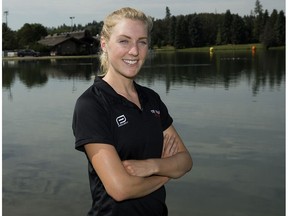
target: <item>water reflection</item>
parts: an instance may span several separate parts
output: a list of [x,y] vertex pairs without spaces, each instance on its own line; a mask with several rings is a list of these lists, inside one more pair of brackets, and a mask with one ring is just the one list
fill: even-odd
[[57,59],[46,60],[12,61],[3,61],[3,82],[2,84],[4,88],[11,88],[17,76],[21,82],[28,88],[39,87],[43,86],[47,83],[49,78],[64,79],[68,79],[76,78],[89,80],[91,79],[91,75],[96,73],[99,63],[98,59],[94,58],[89,59],[83,59],[79,60],[71,59],[63,59],[55,60]]
[[149,80],[153,80],[156,78],[163,79],[163,76],[166,77],[166,86],[168,93],[171,85],[183,84],[187,84],[195,87],[199,86],[220,87],[225,87],[227,90],[231,85],[236,87],[243,79],[247,79],[252,92],[255,96],[259,92],[259,88],[267,85],[272,89],[282,84],[285,74],[285,57],[284,52],[280,51],[260,52],[256,54],[253,54],[248,51],[231,53],[229,52],[224,52],[216,53],[212,56],[208,53],[177,53],[177,56],[173,53],[167,53],[164,55],[157,55],[150,61],[148,66],[144,67],[143,71],[140,75],[141,78]]
[[[285,59],[284,51],[257,52],[257,54],[250,53],[249,51],[230,53],[225,52],[215,53],[212,56],[208,53],[200,53],[172,52],[152,54],[148,59],[137,80],[147,81],[148,85],[154,80],[165,80],[166,90],[168,94],[172,85],[188,85],[193,87],[202,86],[208,86],[213,88],[222,87],[228,90],[230,86],[237,86],[243,79],[248,80],[248,86],[253,94],[257,95],[261,87],[268,87],[272,90],[283,83],[285,76]],[[99,62],[97,58],[74,60],[76,59],[21,61],[3,61],[3,88],[10,89],[17,77],[27,88],[40,87],[46,84],[49,78],[66,79],[83,79],[88,80],[97,73],[99,66]]]
[[[194,159],[194,170],[177,181],[171,181],[167,186],[167,202],[171,216],[188,215],[206,216],[211,215],[229,216],[234,215],[244,216],[253,215],[269,216],[274,215],[283,216],[285,207],[285,66],[284,51],[257,52],[254,56],[248,52],[216,53],[212,56],[208,53],[157,53],[149,58],[138,78],[140,84],[147,85],[158,92],[167,105],[177,127]],[[98,59],[18,61],[12,62],[2,61],[3,69],[3,216],[22,215],[50,215],[53,211],[53,216],[64,215],[74,216],[85,215],[91,201],[86,167],[87,163],[85,156],[74,150],[74,141],[71,128],[73,108],[79,95],[90,86],[99,66]]]

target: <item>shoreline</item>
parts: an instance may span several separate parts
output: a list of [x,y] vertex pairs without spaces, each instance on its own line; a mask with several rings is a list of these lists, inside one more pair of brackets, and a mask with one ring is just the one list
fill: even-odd
[[89,58],[98,58],[98,55],[86,55],[84,56],[43,56],[35,57],[31,56],[21,57],[16,56],[14,57],[2,57],[2,61],[11,61],[24,60],[22,61],[29,60],[43,60],[60,59],[72,59]]
[[[220,52],[239,51],[252,51],[257,52],[257,50],[263,51],[264,50],[285,50],[287,46],[276,47],[272,47],[268,49],[265,48],[264,45],[260,44],[241,44],[237,45],[219,45],[206,47],[192,48],[176,49],[172,46],[168,46],[160,48],[154,48],[153,51],[158,52],[204,52],[213,53]],[[41,60],[62,59],[70,59],[93,58],[97,58],[100,56],[97,54],[92,54],[94,55],[74,56],[43,56],[35,57],[31,56],[21,57],[16,56],[14,57],[2,57],[2,61],[8,61],[37,60]]]
[[155,48],[154,50],[158,52],[167,51],[187,52],[212,52],[235,51],[242,51],[249,50],[247,51],[255,50],[253,51],[261,50],[285,50],[285,46],[273,47],[271,47],[268,49],[262,44],[258,43],[256,44],[239,44],[235,45],[231,44],[225,45],[218,45],[203,47],[188,48],[180,49],[176,49],[172,46],[168,46],[160,48]]

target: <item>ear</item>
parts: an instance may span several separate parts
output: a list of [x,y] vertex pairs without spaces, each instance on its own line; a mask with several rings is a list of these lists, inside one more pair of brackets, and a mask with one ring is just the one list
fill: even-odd
[[101,48],[103,52],[106,52],[107,50],[107,45],[106,40],[102,37],[101,36],[100,42]]

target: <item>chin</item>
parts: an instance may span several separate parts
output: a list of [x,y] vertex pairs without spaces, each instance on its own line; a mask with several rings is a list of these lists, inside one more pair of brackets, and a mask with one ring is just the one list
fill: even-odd
[[133,79],[138,75],[139,71],[139,70],[132,72],[128,72],[122,73],[123,76],[129,79]]

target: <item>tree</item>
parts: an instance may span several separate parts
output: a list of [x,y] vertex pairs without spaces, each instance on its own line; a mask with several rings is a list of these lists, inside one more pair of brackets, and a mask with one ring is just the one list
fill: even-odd
[[174,45],[175,38],[176,32],[176,23],[177,21],[175,16],[173,16],[170,18],[169,29],[168,33],[169,39],[168,44],[172,45],[173,47]]
[[189,23],[188,28],[189,35],[192,48],[193,47],[199,47],[203,45],[203,26],[199,17],[197,15],[193,17]]
[[92,21],[94,22],[90,23],[89,23],[84,27],[82,28],[89,30],[93,36],[96,36],[98,34],[99,36],[103,25],[103,22]]
[[275,10],[274,9],[270,17],[265,26],[262,39],[261,42],[268,48],[272,46],[276,46],[277,45],[276,32],[276,25],[275,25],[277,21],[278,14],[279,13]]
[[277,45],[285,45],[285,16],[283,11],[281,10],[278,15],[277,18],[275,25],[275,27],[276,41]]
[[230,44],[231,42],[231,30],[232,20],[233,18],[231,14],[230,10],[227,10],[224,17],[223,30],[222,35],[222,39],[225,45],[226,44]]
[[[204,13],[174,16],[170,16],[170,12],[169,8],[166,8],[167,12],[165,18],[154,21],[153,39],[152,44],[160,47],[168,44],[173,46],[176,48],[182,48],[217,45],[234,43],[232,44],[255,43],[264,42],[264,30],[266,29],[265,36],[265,40],[271,44],[271,38],[276,39],[272,44],[276,45],[280,44],[285,45],[285,13],[278,14],[277,19],[273,18],[274,22],[274,26],[269,28],[265,26],[269,21],[271,24],[271,18],[267,10],[263,11],[261,4],[258,1],[256,10],[258,15],[255,17],[254,13],[247,16],[242,17],[237,14],[231,14],[230,10],[228,10],[223,14]],[[275,18],[275,12],[270,15]],[[170,22],[167,24],[167,19]]]
[[243,20],[245,27],[245,43],[252,43],[253,41],[253,31],[254,21],[254,17],[250,15],[251,16],[244,16]]
[[65,24],[61,25],[56,28],[49,28],[47,29],[48,33],[49,34],[51,35],[59,33],[67,32],[71,31],[71,26],[69,26]]
[[165,35],[162,33],[166,30],[162,29],[165,28],[165,25],[163,25],[164,20],[157,20],[152,23],[154,23],[153,26],[153,30],[151,36],[151,45],[154,46],[154,45],[158,46],[158,48],[162,47],[164,45],[164,41]]
[[169,7],[166,6],[166,14],[165,19],[167,20],[168,18],[168,21],[171,17],[171,15]]
[[243,19],[238,15],[233,15],[233,19],[231,25],[231,42],[234,44],[241,44],[245,43],[245,25]]
[[[216,43],[218,30],[220,30],[221,35],[222,33],[224,16],[225,15],[221,14],[203,13],[201,14],[196,15],[199,16],[201,20],[203,31],[202,37],[202,41],[204,45],[215,45]],[[221,39],[222,35],[221,36],[217,39]],[[220,43],[222,42],[221,40]]]
[[256,0],[255,5],[254,11],[255,15],[255,18],[253,30],[253,36],[254,42],[259,42],[264,29],[264,24],[263,7],[259,0]]
[[171,19],[171,15],[169,7],[166,7],[166,13],[165,17],[163,21],[164,22],[163,25],[164,23],[163,30],[164,31],[163,34],[164,34],[162,45],[166,45],[169,44],[170,39],[169,34],[170,28],[169,30]]
[[263,7],[259,0],[256,0],[255,5],[254,11],[255,15],[256,16],[261,15],[263,12]]
[[26,23],[19,31],[18,29],[17,36],[20,48],[29,47],[34,44],[43,37],[47,36],[47,34],[48,34],[46,29],[43,25],[39,24],[30,24]]
[[176,26],[175,45],[175,47],[178,48],[186,48],[187,36],[187,31],[185,17],[184,15],[181,15],[177,17]]
[[222,41],[221,32],[221,27],[218,27],[218,29],[216,39],[216,45],[221,45]]
[[6,24],[7,23],[2,23],[2,49],[5,50],[12,50],[17,48],[18,46],[16,37],[16,33],[9,28]]

